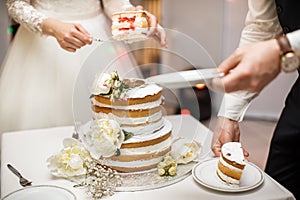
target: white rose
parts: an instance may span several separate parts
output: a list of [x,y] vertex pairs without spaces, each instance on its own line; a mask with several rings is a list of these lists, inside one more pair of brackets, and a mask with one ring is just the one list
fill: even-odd
[[111,88],[112,87],[110,82],[111,78],[111,75],[106,73],[103,73],[94,80],[91,90],[91,93],[94,95],[104,94],[108,94]]
[[165,156],[163,160],[157,165],[158,173],[161,176],[168,175],[172,176],[176,175],[177,168],[177,164],[175,160],[171,157],[173,156],[168,155],[166,156]]
[[112,157],[121,146],[124,140],[124,135],[119,125],[115,120],[109,119],[100,119],[92,122],[90,129],[86,134],[85,136],[86,136],[83,142],[86,143],[86,147],[90,152],[92,157],[96,159],[98,159],[102,157]]

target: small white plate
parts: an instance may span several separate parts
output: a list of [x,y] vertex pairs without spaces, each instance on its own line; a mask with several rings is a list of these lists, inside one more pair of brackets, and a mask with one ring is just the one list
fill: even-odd
[[201,83],[205,84],[209,84],[209,80],[210,81],[214,78],[219,78],[224,76],[224,74],[222,73],[217,73],[216,68],[209,68],[207,69],[189,70],[185,71],[181,71],[170,73],[162,74],[150,77],[146,79],[146,80],[150,82],[154,82],[164,87],[171,89],[183,88],[188,87],[192,87],[196,85],[197,84],[201,84]]
[[15,191],[9,194],[2,199],[3,200],[76,200],[76,196],[70,191],[64,188],[56,186],[48,185],[39,185],[35,186],[29,186]]
[[264,180],[264,176],[262,170],[253,164],[249,162],[247,162],[240,181],[240,185],[237,187],[230,186],[225,183],[221,182],[216,173],[217,165],[219,158],[215,158],[213,159],[212,159],[201,162],[194,166],[192,173],[194,180],[198,182],[200,184],[208,188],[220,191],[229,192],[241,192],[251,190],[255,188],[256,188],[262,184]]

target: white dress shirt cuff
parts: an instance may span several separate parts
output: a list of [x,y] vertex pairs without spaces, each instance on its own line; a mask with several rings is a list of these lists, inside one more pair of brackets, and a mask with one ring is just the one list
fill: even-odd
[[236,121],[242,121],[244,117],[245,113],[251,102],[257,95],[257,93],[252,93],[245,91],[238,91],[240,92],[230,93],[226,93],[222,101],[218,116],[222,116]]
[[299,57],[300,53],[300,30],[298,30],[287,34],[287,37],[291,45],[292,49],[296,52]]

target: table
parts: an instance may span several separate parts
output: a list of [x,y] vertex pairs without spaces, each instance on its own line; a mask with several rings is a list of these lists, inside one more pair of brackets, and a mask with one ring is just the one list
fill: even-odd
[[[70,190],[77,196],[78,200],[87,199],[83,189],[77,188],[73,188],[73,183],[67,180],[52,177],[46,165],[46,159],[62,149],[62,142],[64,138],[71,137],[74,130],[74,126],[66,126],[64,127],[57,127],[45,129],[28,130],[24,131],[4,133],[2,136],[1,159],[1,197],[3,197],[11,192],[21,188],[15,175],[9,171],[6,165],[9,163],[15,166],[24,176],[33,181],[34,185],[44,184],[61,186]],[[191,200],[208,199],[255,199],[285,199],[290,200],[295,199],[291,193],[278,183],[266,174],[264,174],[265,180],[261,186],[253,190],[237,193],[220,192],[206,188],[196,182],[191,175],[179,182],[168,186],[155,189],[135,192],[118,192],[114,195],[104,199],[140,200],[167,199],[178,200],[187,199]],[[212,132],[194,118],[188,115],[174,115],[166,117],[172,122],[174,128],[174,135],[184,134],[185,137],[191,137],[195,138],[203,144],[201,156],[204,160],[213,157],[210,148],[210,142],[212,138]]]

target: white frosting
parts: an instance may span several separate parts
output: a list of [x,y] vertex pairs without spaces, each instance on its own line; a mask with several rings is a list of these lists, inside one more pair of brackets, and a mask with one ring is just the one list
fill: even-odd
[[239,164],[244,165],[245,165],[244,154],[243,155],[243,150],[241,146],[241,143],[237,142],[230,142],[223,144],[222,149],[222,155],[227,159],[231,161],[233,161]]
[[234,186],[238,186],[239,184],[239,180],[232,178],[228,176],[223,173],[218,169],[217,170],[218,175],[224,180],[220,180],[223,182],[225,181],[225,182],[229,184],[227,185]]
[[150,95],[154,95],[162,91],[162,88],[159,86],[153,83],[147,83],[139,87],[132,88],[127,92],[126,97],[131,98],[143,98]]
[[115,120],[122,126],[122,124],[129,124],[136,125],[150,123],[160,120],[162,117],[162,112],[160,111],[146,117],[127,118],[123,118],[113,114],[113,112],[108,114],[100,112],[99,113],[93,112],[94,118],[96,119],[107,118],[111,118]]
[[135,135],[146,135],[151,134],[161,129],[164,125],[164,121],[165,120],[161,119],[156,122],[150,123],[145,125],[135,126],[127,126],[121,125],[121,127],[124,131],[132,133]]
[[131,27],[131,23],[127,21],[125,21],[121,23],[119,23],[117,18],[115,18],[112,23],[112,25],[114,29],[113,28],[113,33],[117,32],[115,31],[120,31],[120,29],[125,29],[123,28],[127,29],[130,29]]
[[156,101],[149,102],[145,103],[132,105],[120,106],[104,104],[97,101],[93,98],[92,100],[92,104],[97,105],[95,106],[110,108],[126,110],[141,110],[154,108],[160,106],[162,104],[163,96]]
[[160,156],[162,157],[158,157],[146,160],[139,160],[127,162],[116,161],[107,159],[103,160],[100,160],[100,164],[101,163],[108,166],[115,167],[135,168],[140,167],[146,167],[152,165],[157,164],[162,160],[164,156]]
[[[140,27],[138,28],[143,27],[143,25],[148,23],[146,18],[144,17],[136,17],[135,22],[134,23],[135,27]],[[149,27],[145,28],[148,29],[148,28]]]
[[161,148],[162,149],[165,149],[171,146],[172,140],[172,139],[170,136],[168,139],[160,143],[153,145],[137,148],[121,148],[120,151],[121,155],[135,155],[139,154],[152,153],[159,152]]
[[163,136],[172,131],[172,125],[170,121],[164,118],[163,117],[163,122],[164,126],[158,131],[154,133],[150,134],[136,135],[123,142],[124,144],[129,143],[133,143],[147,141],[162,137]]
[[242,169],[240,169],[236,167],[234,167],[234,166],[229,164],[225,161],[224,160],[222,156],[220,156],[219,160],[222,164],[223,166],[227,167],[232,170],[239,171],[237,172],[242,172]]
[[126,41],[124,42],[131,43],[136,42],[148,39],[147,33],[148,29],[149,28],[138,28],[140,29],[131,30],[124,32],[126,31],[119,31],[115,33],[114,32],[113,39],[121,41]]
[[[123,130],[134,134],[135,135],[144,135],[151,134],[162,128],[164,125],[164,121],[162,117],[162,113],[160,112],[157,113],[148,117],[136,118],[120,118],[110,113],[108,115],[104,113],[98,113],[94,112],[94,115],[95,119],[99,119],[108,118],[116,120],[120,125]],[[131,125],[138,125],[136,126],[129,126]]]

